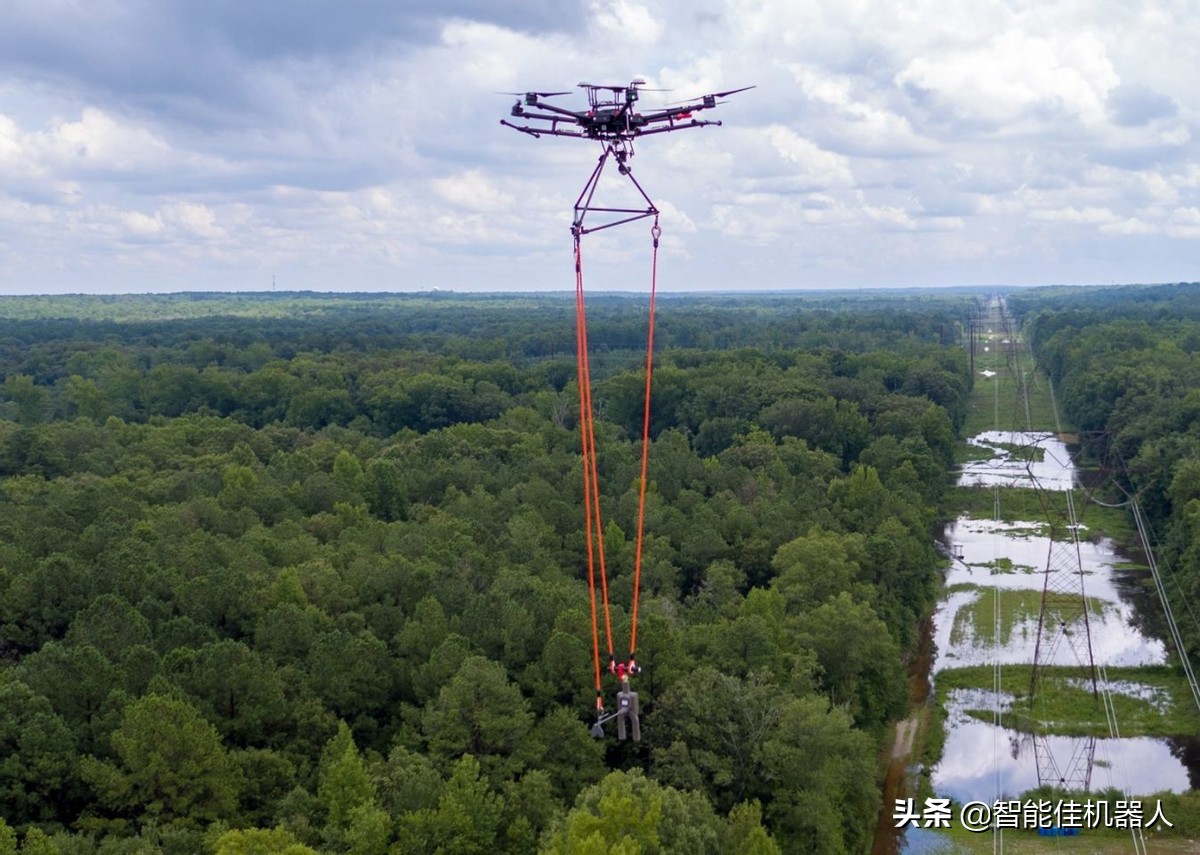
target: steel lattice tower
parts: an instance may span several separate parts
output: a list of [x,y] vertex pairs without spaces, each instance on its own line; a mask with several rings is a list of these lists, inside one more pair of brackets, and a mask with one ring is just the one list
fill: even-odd
[[[1049,738],[1038,725],[1035,714],[1039,685],[1044,669],[1054,666],[1080,669],[1098,704],[1100,697],[1096,665],[1094,659],[1079,536],[1080,529],[1071,484],[1065,489],[1050,489],[1039,481],[1030,465],[1028,473],[1031,486],[1036,490],[1049,527],[1049,542],[1029,692],[1029,702],[1033,727],[1033,742],[1039,785],[1074,791],[1089,791],[1097,739],[1093,736],[1072,739],[1060,738],[1058,750],[1052,750]],[[1019,384],[1019,397],[1023,404],[1026,428],[1032,428],[1032,417],[1025,375],[1021,369],[1016,337],[1009,317],[1001,303],[1001,319],[1009,344],[1008,363]],[[1069,742],[1069,750],[1064,750],[1063,742]]]
[[[1053,666],[1075,667],[1083,671],[1095,699],[1099,703],[1099,691],[1091,638],[1091,633],[1073,492],[1070,488],[1060,493],[1065,500],[1062,504],[1034,478],[1033,482],[1047,514],[1050,538],[1039,617],[1029,695],[1031,711],[1037,701],[1039,682],[1045,668]],[[1068,790],[1085,791],[1089,790],[1096,746],[1095,736],[1074,739],[1067,759],[1060,748],[1057,758],[1050,748],[1047,736],[1035,730],[1033,738],[1039,785]]]

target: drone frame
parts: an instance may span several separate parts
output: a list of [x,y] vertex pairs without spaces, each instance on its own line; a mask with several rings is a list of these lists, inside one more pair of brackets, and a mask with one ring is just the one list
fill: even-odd
[[[633,109],[645,80],[636,79],[627,85],[603,85],[579,83],[588,93],[589,110],[583,111],[571,110],[545,100],[568,92],[527,92],[512,106],[511,117],[523,120],[528,124],[518,124],[502,118],[501,124],[536,138],[546,135],[592,139],[604,142],[631,141],[637,137],[712,125],[721,126],[721,121],[694,118],[693,113],[718,106],[719,99],[754,87],[746,87],[709,94],[647,113],[637,113]],[[601,92],[613,92],[611,100],[601,99]],[[541,122],[548,125],[531,124]]]
[[[502,118],[500,124],[536,138],[546,135],[597,140],[605,146],[597,164],[576,201],[571,229],[577,239],[584,234],[651,217],[657,218],[660,212],[632,173],[629,163],[634,154],[634,140],[640,137],[706,126],[721,126],[721,121],[694,118],[694,113],[717,106],[724,97],[754,88],[750,86],[706,95],[646,113],[638,113],[633,109],[645,80],[635,79],[626,85],[577,84],[588,94],[588,110],[571,110],[546,100],[569,92],[532,92],[516,93],[520,98],[512,107],[511,116],[526,122],[522,125]],[[610,158],[616,161],[619,173],[627,177],[646,204],[644,208],[598,206],[593,201],[601,176]],[[589,228],[583,224],[589,213],[612,215],[614,219]]]
[[[632,146],[621,140],[607,142],[602,154],[574,205],[574,218],[571,229],[576,237],[649,217],[657,217],[660,212],[633,174],[627,160],[632,156]],[[628,178],[646,204],[646,208],[611,207],[594,205],[593,198],[604,170],[610,158],[616,160],[618,172]],[[585,217],[592,212],[617,216],[618,218],[590,228],[584,226]]]

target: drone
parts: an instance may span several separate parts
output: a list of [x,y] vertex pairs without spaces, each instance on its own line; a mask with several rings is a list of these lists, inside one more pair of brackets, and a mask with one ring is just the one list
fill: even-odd
[[[715,107],[729,96],[755,88],[750,86],[709,94],[646,112],[637,112],[636,105],[647,82],[636,78],[626,85],[577,84],[587,92],[588,108],[574,111],[548,101],[571,91],[508,93],[519,97],[511,109],[511,116],[523,123],[501,119],[500,124],[536,138],[547,135],[600,141],[604,152],[575,204],[572,231],[576,236],[653,216],[656,231],[659,211],[632,174],[628,161],[634,154],[633,142],[639,137],[707,126],[721,126],[721,121],[696,118],[695,113]],[[600,207],[592,202],[602,171],[610,156],[615,160],[619,173],[632,182],[646,207]],[[599,226],[585,227],[584,219],[592,211],[610,219]]]
[[511,116],[527,124],[519,124],[503,119],[501,124],[537,138],[544,134],[558,136],[590,139],[605,142],[629,143],[637,137],[711,125],[721,125],[722,121],[697,119],[694,114],[716,106],[728,96],[754,88],[750,86],[711,94],[645,113],[637,112],[635,106],[645,85],[645,80],[637,79],[626,85],[605,85],[579,83],[578,87],[587,91],[588,110],[570,110],[552,103],[546,99],[569,94],[570,91],[510,93],[523,96],[511,108]]

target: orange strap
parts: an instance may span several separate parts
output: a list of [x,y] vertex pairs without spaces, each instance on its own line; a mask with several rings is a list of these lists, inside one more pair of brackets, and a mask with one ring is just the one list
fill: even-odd
[[[596,577],[599,576],[610,672],[617,670],[614,654],[599,487],[586,315],[586,304],[583,284],[581,242],[578,232],[575,237],[577,364],[577,375],[580,399],[580,426],[589,593],[592,625],[593,665],[598,709],[602,709],[601,664]],[[653,254],[646,358],[646,371],[637,528],[628,671],[636,670],[635,658],[648,470],[658,247],[661,230],[656,216],[651,232],[653,239]]]
[[651,231],[653,243],[652,271],[648,318],[648,331],[646,357],[643,428],[637,530],[635,553],[635,565],[631,620],[630,663],[635,664],[638,612],[644,536],[644,526],[650,435],[653,358],[658,248],[661,230],[657,215]]
[[[577,374],[580,399],[580,424],[584,495],[587,561],[594,662],[594,676],[597,709],[602,709],[600,653],[597,614],[596,567],[596,532],[600,527],[599,505],[597,500],[593,513],[593,496],[598,497],[598,490],[594,489],[592,482],[596,471],[594,464],[594,433],[591,416],[590,374],[586,328],[586,317],[583,287],[580,236],[575,237],[577,356]],[[606,619],[608,611],[606,579],[602,584]],[[603,562],[602,542],[598,552]],[[608,636],[611,659],[611,630]]]

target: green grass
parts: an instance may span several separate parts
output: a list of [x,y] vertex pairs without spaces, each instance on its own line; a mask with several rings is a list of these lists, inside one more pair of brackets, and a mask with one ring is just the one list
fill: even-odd
[[[974,637],[980,647],[994,645],[994,619],[998,597],[1000,616],[1000,644],[1005,647],[1011,642],[1013,630],[1036,623],[1041,609],[1042,591],[1033,589],[998,589],[981,587],[978,599],[956,611],[950,634],[951,644],[960,645]],[[1063,608],[1072,614],[1078,611],[1078,598],[1051,594],[1048,607],[1051,617]],[[1089,596],[1088,601],[1089,614],[1098,614],[1107,608],[1112,608],[1112,604]]]
[[1018,572],[1023,573],[1028,573],[1039,572],[1040,568],[1028,565],[1019,565],[1014,562],[1009,557],[999,557],[987,562],[973,562],[969,566],[989,569],[992,575],[1010,575]]
[[995,456],[993,449],[989,446],[982,446],[965,443],[961,443],[955,446],[954,458],[955,463],[960,465],[968,463],[985,461],[993,459]]
[[[1065,495],[1041,493],[1032,488],[1004,487],[1001,492],[999,504],[1000,518],[1007,522],[1028,521],[1037,523],[1037,529],[1028,533],[1043,536],[1048,535],[1049,525],[1041,522],[1049,518],[1060,519],[1065,509]],[[1076,491],[1075,509],[1078,521],[1087,528],[1081,535],[1083,539],[1092,540],[1104,536],[1120,542],[1128,542],[1133,536],[1132,526],[1125,509],[1104,507],[1086,500],[1081,491]],[[960,487],[953,490],[950,499],[952,512],[957,516],[964,516],[975,519],[993,519],[995,511],[994,492],[992,487]],[[1065,538],[1070,535],[1063,529],[1060,537]]]
[[[1002,725],[1021,732],[1035,732],[1068,736],[1109,736],[1108,726],[1101,703],[1092,695],[1086,671],[1080,668],[1053,667],[1042,669],[1034,705],[1028,704],[1032,665],[1008,665],[1002,669],[1002,690],[1013,699],[1011,709],[1002,716]],[[1200,715],[1191,702],[1186,680],[1176,669],[1166,666],[1107,669],[1117,722],[1123,737],[1147,736],[1152,737],[1191,736],[1200,730]],[[951,690],[960,688],[991,689],[993,685],[993,668],[989,665],[944,670],[938,673],[936,691],[939,704],[944,705]],[[1133,684],[1152,698],[1136,697],[1118,690],[1122,684]],[[990,722],[994,719],[992,710],[966,710],[968,715]]]
[[[976,350],[974,388],[968,407],[964,433],[969,436],[988,430],[1057,430],[1049,384],[1044,374],[1034,368],[1033,360],[1019,333],[1015,339],[1015,347],[1000,344],[1004,337],[997,324],[995,333],[984,338]],[[982,376],[983,371],[995,372],[994,378]],[[1022,399],[1022,391],[1028,398],[1028,409]],[[983,353],[984,344],[991,349]]]
[[957,447],[955,453],[955,461],[960,464],[990,460],[998,456],[997,451],[1007,452],[1011,459],[1034,462],[1041,462],[1045,456],[1045,449],[1038,446],[999,442],[989,443],[983,445],[971,444],[962,444]]

